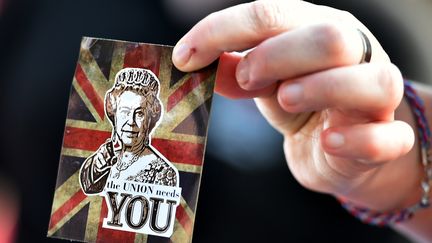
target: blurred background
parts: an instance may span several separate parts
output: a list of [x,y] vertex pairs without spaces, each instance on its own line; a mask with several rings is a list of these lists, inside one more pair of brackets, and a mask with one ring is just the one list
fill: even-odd
[[[69,92],[78,54],[81,36],[89,36],[143,42],[174,45],[193,24],[211,12],[243,2],[239,0],[174,0],[146,1],[142,0],[102,1],[84,0],[66,1],[44,0],[0,0],[0,242],[63,242],[46,236],[56,178]],[[410,242],[405,238],[390,230],[363,225],[344,211],[332,197],[311,192],[301,187],[290,174],[283,156],[282,139],[259,115],[253,102],[249,100],[228,100],[216,95],[214,99],[209,131],[208,143],[194,233],[194,242]],[[431,20],[432,2],[425,0],[366,0],[360,1],[325,0],[312,2],[350,11],[371,29],[406,77],[425,82],[430,81],[432,76],[432,35],[429,24]],[[271,214],[262,209],[266,198],[278,194],[277,215]]]

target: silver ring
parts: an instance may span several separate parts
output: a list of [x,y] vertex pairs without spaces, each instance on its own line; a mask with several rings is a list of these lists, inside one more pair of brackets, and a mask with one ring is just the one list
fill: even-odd
[[361,37],[363,46],[363,52],[362,57],[360,61],[360,63],[369,63],[371,59],[372,53],[372,47],[369,38],[359,29],[357,29]]

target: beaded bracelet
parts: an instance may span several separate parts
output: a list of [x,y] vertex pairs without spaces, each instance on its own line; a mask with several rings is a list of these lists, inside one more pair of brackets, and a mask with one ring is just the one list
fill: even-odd
[[404,80],[404,86],[405,88],[404,95],[412,109],[412,111],[416,119],[418,131],[418,135],[421,146],[421,159],[424,169],[425,175],[421,183],[423,194],[420,201],[416,204],[397,212],[383,213],[371,210],[367,208],[356,206],[342,198],[338,198],[344,208],[357,218],[365,223],[377,226],[385,226],[390,225],[410,219],[418,209],[427,208],[430,206],[429,192],[431,188],[432,178],[432,155],[429,153],[431,145],[431,133],[425,114],[425,110],[423,102],[419,96],[416,93],[411,84],[408,80]]

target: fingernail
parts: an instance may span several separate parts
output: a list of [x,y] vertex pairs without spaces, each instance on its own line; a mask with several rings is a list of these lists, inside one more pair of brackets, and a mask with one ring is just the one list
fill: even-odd
[[247,59],[243,59],[237,66],[236,72],[236,76],[237,80],[241,86],[245,85],[249,80],[249,65]]
[[288,84],[283,88],[284,98],[284,102],[288,105],[294,105],[298,103],[302,100],[303,96],[303,86],[299,84]]
[[180,43],[174,47],[173,54],[173,58],[177,65],[182,65],[186,64],[189,60],[191,55],[191,51],[190,46],[186,43]]
[[332,133],[331,133],[327,136],[326,141],[327,145],[332,148],[339,148],[344,145],[345,141],[344,137],[343,135],[339,133],[334,132]]

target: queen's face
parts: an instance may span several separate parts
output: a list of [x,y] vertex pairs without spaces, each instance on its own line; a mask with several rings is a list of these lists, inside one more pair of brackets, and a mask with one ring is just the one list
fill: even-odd
[[148,135],[149,123],[150,120],[149,113],[146,106],[145,97],[136,93],[132,91],[125,91],[118,97],[117,102],[117,110],[115,116],[115,130],[118,135],[122,141],[126,149],[140,145],[140,147],[144,145],[145,140]]

